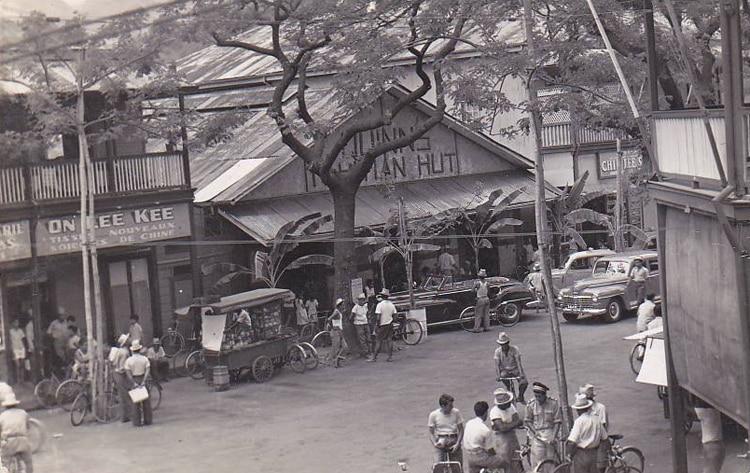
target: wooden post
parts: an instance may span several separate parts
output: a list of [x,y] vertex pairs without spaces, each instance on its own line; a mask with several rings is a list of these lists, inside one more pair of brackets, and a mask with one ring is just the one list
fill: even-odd
[[650,104],[651,112],[659,111],[658,66],[655,45],[656,43],[652,0],[643,0],[644,21],[647,44],[647,58],[649,74],[649,82]]
[[615,251],[619,252],[623,251],[623,237],[621,233],[622,224],[623,204],[623,155],[621,147],[621,140],[618,138],[616,142],[616,191],[615,214],[614,242],[615,246]]
[[735,0],[723,0],[720,6],[721,20],[722,70],[722,86],[725,126],[726,158],[727,176],[729,183],[735,187],[734,193],[738,198],[746,194],[746,165],[743,127],[744,123],[742,112],[743,102],[742,55],[741,31],[739,13],[739,2]]

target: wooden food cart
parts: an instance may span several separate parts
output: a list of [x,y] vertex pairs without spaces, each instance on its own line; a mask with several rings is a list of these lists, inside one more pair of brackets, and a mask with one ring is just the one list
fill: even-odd
[[274,371],[289,361],[291,356],[301,362],[304,371],[304,349],[300,355],[294,350],[300,350],[293,338],[282,330],[282,313],[284,301],[294,297],[293,293],[287,289],[265,288],[227,296],[202,308],[202,344],[206,373],[209,380],[215,366],[227,366],[230,378],[235,381],[245,378],[245,373],[250,372],[257,383],[268,381],[273,375]]

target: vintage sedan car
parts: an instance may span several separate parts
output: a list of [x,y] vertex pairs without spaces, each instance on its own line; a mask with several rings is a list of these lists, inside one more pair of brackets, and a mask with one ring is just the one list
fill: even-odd
[[601,257],[615,254],[614,250],[606,249],[590,249],[588,250],[575,252],[570,254],[565,260],[561,268],[552,269],[553,286],[556,292],[563,288],[571,285],[577,281],[590,277],[595,263]]
[[[475,280],[454,281],[445,277],[429,277],[415,292],[415,298],[416,308],[425,308],[428,327],[446,326],[461,323],[460,315],[464,309],[475,305],[475,296],[473,289]],[[520,282],[503,277],[491,277],[486,278],[490,286],[490,297],[499,298],[498,302],[507,302],[510,310],[517,310],[518,317],[526,304],[535,299],[534,295]],[[401,292],[393,294],[390,299],[401,313],[409,310],[410,306],[408,293]]]
[[592,277],[580,280],[571,286],[561,289],[557,298],[557,302],[566,320],[572,321],[584,315],[597,316],[608,322],[615,322],[619,320],[629,311],[637,308],[638,302],[634,285],[629,275],[636,259],[641,258],[649,271],[649,276],[646,283],[646,293],[654,293],[656,297],[655,301],[658,305],[661,300],[659,282],[659,266],[657,252],[650,250],[637,251],[621,253],[600,257],[596,262],[592,270]]

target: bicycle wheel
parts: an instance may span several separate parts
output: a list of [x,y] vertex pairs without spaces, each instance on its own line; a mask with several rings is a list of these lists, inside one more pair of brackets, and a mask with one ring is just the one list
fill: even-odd
[[70,379],[63,382],[57,387],[55,396],[57,404],[67,411],[71,409],[72,404],[76,397],[85,390],[84,386],[80,381]]
[[319,359],[327,361],[331,359],[332,344],[331,335],[329,331],[322,331],[315,335],[311,343],[315,349],[318,355]]
[[162,393],[163,389],[161,385],[157,381],[153,380],[149,380],[146,384],[151,402],[152,410],[155,411],[159,408],[162,398]]
[[545,459],[540,462],[533,471],[536,473],[552,473],[556,471],[558,464],[555,460],[549,459]]
[[645,458],[642,452],[638,448],[630,446],[627,446],[622,448],[619,454],[618,462],[621,460],[624,464],[628,466],[637,468],[639,471],[643,472],[645,467]]
[[253,361],[252,366],[252,373],[254,378],[256,382],[261,383],[268,381],[273,376],[274,368],[272,360],[268,356],[264,355],[260,355]]
[[40,450],[47,440],[47,430],[44,424],[38,419],[31,417],[28,421],[27,427],[28,431],[28,437],[31,445],[32,453],[35,453]]
[[50,379],[43,379],[35,386],[34,393],[35,396],[40,405],[46,408],[50,408],[56,405],[56,395],[57,383]]
[[556,466],[554,470],[551,471],[554,473],[574,473],[571,462],[564,462]]
[[122,406],[120,405],[119,396],[115,393],[107,391],[97,395],[93,403],[93,409],[94,415],[97,421],[103,423],[111,423],[120,419],[122,415]]
[[462,329],[466,331],[474,331],[475,306],[471,306],[464,309],[461,313],[459,319]]
[[605,471],[605,473],[642,473],[640,469],[629,465],[609,465]]
[[633,346],[629,358],[631,370],[637,375],[639,374],[642,365],[645,352],[645,345],[642,341]]
[[305,356],[305,351],[300,345],[296,344],[291,346],[288,350],[287,355],[287,362],[292,370],[298,373],[304,373],[306,369]]
[[421,340],[423,336],[423,329],[421,323],[415,319],[409,318],[403,322],[401,333],[401,337],[407,345],[414,345],[418,344]]
[[83,422],[90,409],[90,398],[88,393],[83,392],[78,394],[71,405],[70,414],[70,418],[72,426],[80,426]]
[[319,364],[319,359],[317,351],[311,343],[303,342],[299,344],[305,350],[305,362],[307,370],[312,370],[316,368]]
[[187,372],[185,363],[188,355],[191,353],[186,350],[181,348],[172,358],[172,364],[173,372],[178,376],[182,377],[189,376],[189,373]]
[[167,357],[171,357],[184,348],[185,343],[184,338],[178,331],[170,330],[164,335],[160,338],[161,344]]
[[496,308],[496,318],[499,324],[504,327],[513,327],[519,323],[521,314],[521,309],[519,305],[515,303],[505,303]]
[[311,341],[315,334],[314,331],[314,325],[312,324],[307,324],[302,327],[302,328],[300,332],[300,340],[307,341]]
[[204,368],[204,360],[202,350],[196,350],[189,354],[185,361],[185,369],[192,379],[198,380],[203,379],[205,375]]

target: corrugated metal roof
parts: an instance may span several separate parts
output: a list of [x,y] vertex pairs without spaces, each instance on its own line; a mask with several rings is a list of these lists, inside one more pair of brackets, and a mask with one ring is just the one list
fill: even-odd
[[[188,83],[196,85],[212,82],[246,78],[257,78],[281,73],[281,68],[275,58],[240,48],[224,47],[213,45],[188,55],[178,61],[177,67]],[[498,43],[504,43],[509,47],[519,46],[525,42],[523,22],[516,20],[500,20],[492,40]],[[269,27],[258,26],[238,35],[235,39],[265,47],[271,47]],[[467,31],[465,35],[470,41],[456,44],[456,55],[472,53],[476,50],[468,43],[472,40],[479,40],[479,27],[474,26]],[[325,65],[311,64],[311,72],[329,72],[330,64],[350,64],[354,57],[348,56],[327,60]],[[389,60],[395,64],[405,61],[414,61],[414,58],[405,47],[402,53],[392,56]],[[428,51],[437,51],[448,39],[442,39],[433,43]],[[282,38],[282,43],[286,44],[286,38]]]
[[[396,188],[399,195],[403,197],[407,215],[411,218],[418,218],[457,208],[472,208],[487,198],[492,191],[499,188],[508,193],[521,188],[526,188],[514,202],[514,206],[525,206],[534,202],[535,190],[535,181],[532,173],[525,170],[514,170],[491,174],[469,175],[448,178],[417,181],[397,184]],[[244,203],[219,211],[228,219],[253,238],[264,244],[270,243],[279,228],[288,222],[316,212],[333,214],[333,202],[331,194],[326,192]],[[383,196],[382,191],[375,187],[365,187],[358,190],[355,214],[355,227],[378,225],[386,222],[396,202]],[[331,233],[333,229],[332,223],[320,228],[319,233]],[[557,194],[554,189],[548,186],[547,199],[553,199]],[[481,194],[476,197],[477,183],[481,183]]]

